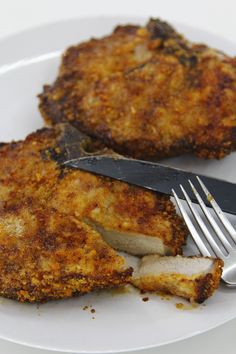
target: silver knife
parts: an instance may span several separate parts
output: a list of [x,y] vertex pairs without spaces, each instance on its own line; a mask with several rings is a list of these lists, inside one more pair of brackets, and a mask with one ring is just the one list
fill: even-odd
[[[188,185],[188,180],[198,183],[196,178],[196,174],[182,170],[165,166],[161,164],[139,160],[124,158],[111,157],[103,155],[105,156],[93,156],[81,157],[65,162],[64,165],[68,167],[79,169],[87,171],[139,186],[156,192],[160,192],[165,194],[172,195],[172,189],[179,192],[179,197],[184,198],[179,187],[181,183],[185,188],[189,190],[189,194],[193,202],[197,202]],[[222,180],[200,175],[198,175],[203,181],[219,203],[222,210],[232,214],[236,214],[236,185],[232,183]],[[207,205],[210,206],[209,202],[206,200]]]
[[[163,193],[168,195],[172,195],[172,189],[178,192],[178,197],[185,199],[180,189],[181,183],[189,193],[193,202],[197,202],[189,186],[188,180],[191,180],[197,186],[196,174],[179,169],[168,167],[162,164],[129,158],[126,158],[111,151],[112,150],[105,149],[99,152],[91,153],[86,152],[86,148],[92,140],[87,136],[81,133],[76,129],[67,126],[61,142],[62,150],[62,154],[53,157],[62,165],[66,167],[84,170],[93,173],[108,177],[135,185],[157,192]],[[203,180],[209,190],[213,194],[215,199],[219,204],[222,210],[232,214],[236,214],[236,184],[231,183],[223,180],[205,176],[199,174],[198,176]],[[207,199],[206,204],[211,207]]]

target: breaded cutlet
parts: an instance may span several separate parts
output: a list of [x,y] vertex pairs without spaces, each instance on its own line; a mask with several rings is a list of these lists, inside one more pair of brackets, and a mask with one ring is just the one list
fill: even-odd
[[100,39],[94,39],[68,48],[63,55],[57,79],[50,85],[45,85],[40,97],[39,108],[46,122],[51,125],[60,122],[68,121],[87,134],[100,140],[114,150],[124,155],[139,158],[153,160],[185,153],[193,153],[202,158],[221,158],[236,149],[236,59],[205,45],[192,43],[186,39],[168,24],[158,19],[151,19],[144,27],[133,25],[118,26],[112,34]]
[[120,285],[129,282],[132,270],[124,265],[123,259],[114,252],[108,244],[115,248],[137,255],[154,254],[168,254],[175,255],[181,252],[187,236],[187,230],[182,220],[177,214],[169,197],[123,183],[82,171],[65,168],[60,161],[65,151],[69,151],[71,146],[76,147],[77,131],[68,125],[61,124],[52,129],[44,128],[28,136],[24,141],[2,144],[0,151],[0,246],[1,250],[0,261],[0,294],[23,301],[40,301],[67,297],[77,293],[85,293],[94,289]]

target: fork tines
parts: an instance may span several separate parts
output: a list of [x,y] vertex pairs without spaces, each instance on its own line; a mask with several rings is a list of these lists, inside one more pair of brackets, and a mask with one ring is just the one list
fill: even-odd
[[[232,242],[230,242],[221,229],[206,206],[202,198],[198,192],[194,184],[189,179],[188,181],[192,191],[196,198],[200,207],[214,232],[215,236],[209,231],[207,224],[200,215],[197,209],[193,204],[185,188],[181,184],[180,187],[192,214],[211,249],[208,248],[204,239],[198,231],[191,220],[183,204],[174,190],[172,189],[173,195],[188,228],[201,254],[205,256],[216,256],[225,260],[235,248],[236,238],[236,231],[230,222],[223,213],[219,206],[205,185],[200,178],[196,176],[197,180],[209,203],[210,203],[218,218],[229,235]],[[216,242],[216,235],[219,242]],[[221,248],[219,245],[220,242]]]

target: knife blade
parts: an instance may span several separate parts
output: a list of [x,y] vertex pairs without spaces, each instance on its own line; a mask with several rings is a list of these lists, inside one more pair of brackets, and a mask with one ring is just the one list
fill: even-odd
[[[90,156],[80,157],[69,161],[65,161],[64,165],[71,168],[79,169],[108,177],[125,182],[154,191],[170,195],[172,195],[172,189],[179,193],[178,194],[180,198],[185,199],[179,187],[181,183],[189,192],[192,201],[196,203],[197,201],[189,186],[188,180],[190,180],[197,185],[196,174],[175,168],[169,167],[158,163],[154,163],[145,161],[125,158],[121,157],[103,156],[100,155],[96,156]],[[220,206],[222,210],[231,214],[236,214],[236,184],[231,183],[223,180],[201,175],[197,175],[201,178]],[[210,203],[206,199],[206,204],[211,207]]]

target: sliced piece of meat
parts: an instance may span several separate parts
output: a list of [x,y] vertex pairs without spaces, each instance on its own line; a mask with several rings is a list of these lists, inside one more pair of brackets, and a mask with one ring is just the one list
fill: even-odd
[[211,296],[218,287],[219,286],[223,265],[223,260],[205,257],[190,257],[178,256],[174,257],[170,256],[164,256],[152,255],[141,258],[128,255],[122,254],[126,260],[127,264],[134,269],[131,282],[134,286],[144,291],[164,292],[165,293],[180,296],[194,302],[201,303]]

